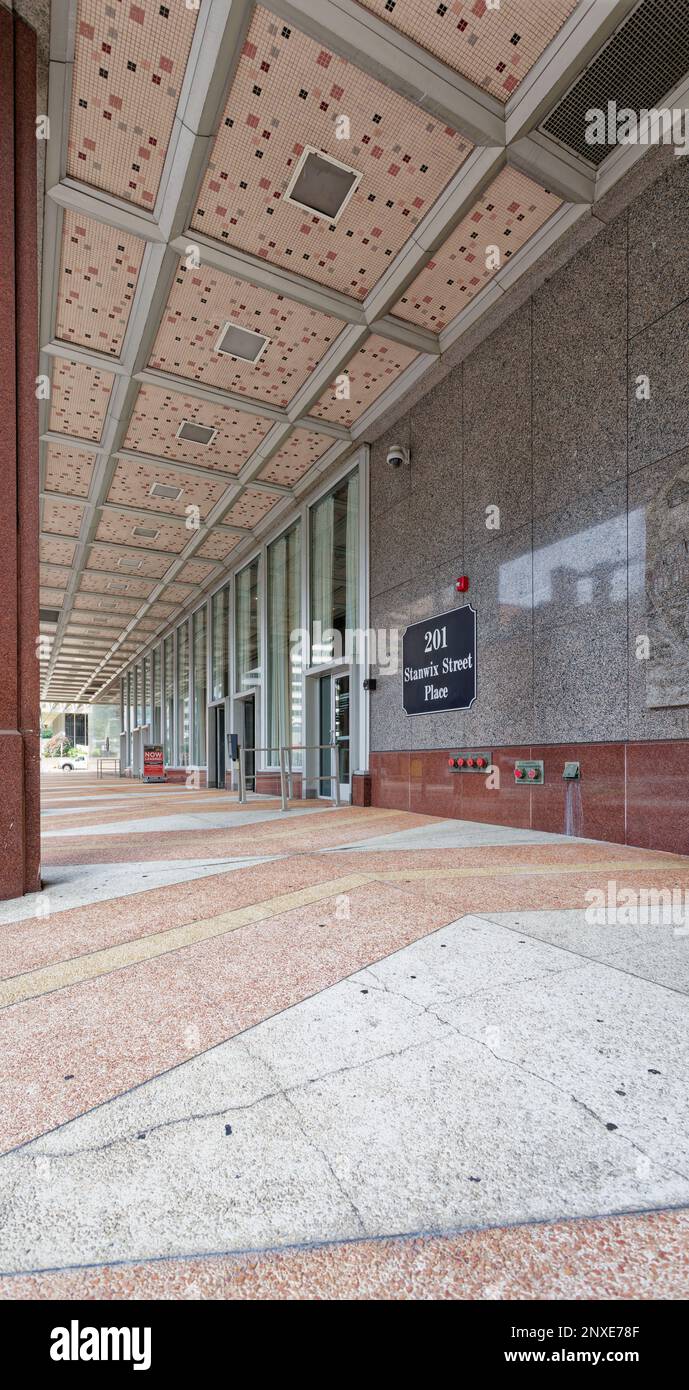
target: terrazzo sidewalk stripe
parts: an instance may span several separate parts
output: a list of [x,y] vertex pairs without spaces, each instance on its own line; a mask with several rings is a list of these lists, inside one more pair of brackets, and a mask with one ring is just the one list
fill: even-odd
[[37,1300],[328,1300],[484,1300],[497,1301],[588,1300],[687,1300],[689,1296],[689,1210],[679,1210],[493,1228],[457,1234],[390,1236],[300,1247],[192,1257],[173,1257],[0,1276],[0,1301]]
[[[501,865],[499,876],[491,865],[418,869],[376,869],[322,882],[204,919],[198,918],[181,926],[139,936],[131,936],[124,942],[93,952],[84,952],[20,974],[5,976],[0,985],[0,1009],[72,984],[117,970],[252,923],[257,923],[282,912],[337,894],[345,894],[354,888],[376,881],[411,885],[418,883],[441,887],[449,882],[489,877],[501,879],[581,875],[584,866],[574,863],[560,866],[531,864]],[[586,864],[587,884],[593,875],[629,869],[627,860]],[[635,869],[640,873],[649,865],[635,864]]]
[[21,1145],[215,1047],[251,1027],[340,982],[344,978],[456,920],[455,905],[420,901],[400,887],[368,882],[349,894],[349,918],[339,916],[340,897],[323,899],[270,918],[262,924],[258,950],[254,923],[168,954],[30,999],[0,1011],[0,1118],[1,1148],[5,1151]]
[[350,875],[337,880],[332,880],[285,894],[251,905],[150,936],[135,938],[122,945],[70,959],[48,967],[11,978],[0,983],[0,1009],[143,962],[268,919],[327,898],[346,894],[370,881],[372,876]]

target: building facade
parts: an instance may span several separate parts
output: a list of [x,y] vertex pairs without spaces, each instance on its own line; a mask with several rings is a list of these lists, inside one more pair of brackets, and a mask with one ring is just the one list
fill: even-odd
[[[350,798],[352,772],[369,773],[373,804],[685,851],[689,840],[686,788],[689,771],[689,635],[686,624],[689,468],[686,209],[689,199],[689,164],[677,158],[638,197],[595,227],[596,235],[522,301],[482,342],[410,407],[401,399],[388,426],[292,515],[285,515],[250,558],[127,672],[122,682],[123,763],[135,772],[138,729],[163,741],[169,776],[228,786],[227,734],[234,731],[247,749],[250,786],[277,792],[280,747],[291,748],[294,768],[307,770],[306,795],[330,795],[328,756],[314,748],[333,739],[348,749],[340,758],[342,796]],[[477,697],[469,709],[418,715],[404,712],[403,635],[406,627],[469,602],[476,613]],[[487,758],[493,778],[459,775],[451,760],[474,751]],[[517,760],[543,761],[543,782],[521,785],[514,776]],[[575,787],[562,776],[566,762],[578,762],[580,779]],[[456,592],[460,575],[468,579],[467,593]]]
[[369,666],[367,622],[368,450],[364,447],[292,514],[288,512],[249,557],[122,676],[120,686],[122,768],[134,775],[141,775],[144,745],[161,742],[168,779],[222,788],[236,784],[237,768],[231,765],[229,737],[233,732],[246,752],[248,789],[273,794],[279,787],[281,750],[294,774],[294,786],[305,795],[332,797],[336,775],[342,801],[351,800],[352,773],[368,771],[368,697],[363,685]]

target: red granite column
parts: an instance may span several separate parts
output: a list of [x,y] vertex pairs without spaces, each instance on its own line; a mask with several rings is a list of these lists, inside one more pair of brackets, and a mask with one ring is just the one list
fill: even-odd
[[35,102],[31,98],[36,89],[36,40],[31,28],[0,5],[0,347],[0,583],[0,772],[0,898],[20,895],[39,888],[39,674],[36,647],[38,628],[38,422],[35,389],[38,344]]

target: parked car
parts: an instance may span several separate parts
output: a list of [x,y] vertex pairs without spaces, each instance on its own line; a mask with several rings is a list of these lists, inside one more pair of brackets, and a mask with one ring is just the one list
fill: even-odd
[[71,771],[77,769],[85,770],[88,766],[88,757],[83,754],[74,754],[70,755],[65,755],[56,760],[61,770]]

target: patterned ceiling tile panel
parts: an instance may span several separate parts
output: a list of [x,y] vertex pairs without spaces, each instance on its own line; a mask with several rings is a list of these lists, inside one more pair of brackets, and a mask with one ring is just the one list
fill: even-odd
[[146,616],[138,620],[136,627],[137,632],[144,632],[148,633],[153,632],[160,627],[160,620],[153,617]]
[[39,588],[39,602],[41,606],[50,607],[61,607],[64,599],[64,591],[61,589]]
[[188,584],[195,585],[201,583],[209,577],[214,571],[215,565],[211,563],[206,563],[199,561],[189,561],[180,571],[176,578]]
[[[139,392],[124,447],[160,457],[198,464],[231,475],[236,474],[270,429],[273,422],[264,417],[221,407],[180,393],[169,392],[161,388],[144,385]],[[212,443],[205,445],[177,438],[177,431],[184,420],[216,429],[217,433]]]
[[130,576],[114,577],[85,570],[81,577],[79,590],[90,595],[110,593],[116,596],[121,594],[130,597],[141,599],[147,598],[155,587],[153,582],[135,578]]
[[165,587],[164,592],[164,598],[175,604],[184,602],[188,596],[188,588],[182,584],[177,582],[173,582]]
[[[207,234],[360,299],[365,298],[473,148],[466,138],[258,5],[246,40],[197,203],[193,226]],[[335,224],[283,199],[305,147],[313,147],[362,174],[361,180]]]
[[84,506],[45,499],[43,505],[42,530],[48,532],[66,536],[78,536],[84,512]]
[[[344,326],[342,321],[272,292],[208,268],[189,269],[181,261],[152,353],[149,366],[281,406],[287,405]],[[228,321],[270,339],[256,364],[214,351],[223,329]],[[248,351],[259,350],[262,343],[249,340]]]
[[[88,568],[92,570],[106,570],[119,577],[120,574],[127,578],[131,576],[137,578],[142,576],[155,579],[160,578],[170,566],[170,557],[161,555],[141,556],[124,556],[120,550],[111,546],[95,546],[91,547],[88,563]],[[119,565],[121,558],[125,563]]]
[[57,338],[115,356],[119,356],[131,308],[144,249],[143,240],[67,210],[64,218],[55,330]]
[[76,27],[76,40],[68,153],[68,173],[73,177],[151,210],[155,202],[198,12],[182,0],[169,0],[163,5],[154,0],[140,0],[139,4],[121,0],[108,4],[100,0],[79,0]]
[[69,541],[57,540],[48,540],[41,538],[40,543],[40,558],[43,562],[60,566],[71,566],[77,544]]
[[[310,413],[316,417],[338,422],[348,426],[358,419],[415,359],[418,355],[415,350],[375,335],[369,337],[343,370],[340,377],[323,394]],[[346,373],[348,381],[341,382]],[[342,395],[346,389],[349,395]]]
[[[187,515],[186,508],[190,506],[198,506],[202,520],[226,490],[227,483],[221,479],[216,480],[144,463],[139,464],[127,459],[119,461],[109,490],[108,501],[176,515],[184,519]],[[182,490],[179,498],[151,496],[151,488],[157,484]]]
[[[121,629],[124,624],[123,615],[105,613],[91,614],[86,612],[79,614],[78,621],[78,626],[97,626],[102,629],[107,629],[112,628]],[[74,631],[74,626],[70,624],[66,631]]]
[[216,530],[211,533],[203,542],[196,553],[201,557],[217,560],[225,559],[240,542],[241,537]]
[[482,0],[448,0],[445,4],[432,0],[359,0],[360,4],[501,101],[505,103],[576,7],[577,0],[501,0],[497,6]]
[[173,603],[165,602],[161,600],[158,600],[150,606],[149,612],[155,616],[159,615],[163,617],[175,612],[177,605]]
[[[96,534],[96,540],[180,554],[190,539],[190,533],[183,526],[152,519],[150,523],[126,513],[114,513],[109,511],[102,514]],[[156,534],[149,537],[135,534],[135,529],[153,530]]]
[[88,611],[101,610],[107,612],[124,614],[130,616],[139,611],[141,604],[140,600],[108,594],[102,596],[81,593],[76,595],[74,599],[74,608]]
[[71,577],[71,570],[68,568],[47,564],[41,564],[39,567],[39,580],[41,584],[47,587],[62,588],[66,587]]
[[68,444],[63,445],[48,443],[47,448],[45,482],[46,490],[83,497],[88,495],[96,455]]
[[330,437],[312,429],[294,429],[286,443],[269,461],[260,474],[261,480],[290,486],[297,482],[308,470],[331,446],[333,441]]
[[53,366],[51,398],[50,430],[97,442],[101,438],[106,411],[114,380],[112,373],[57,357]]
[[247,528],[252,528],[281,500],[283,495],[279,493],[270,493],[249,487],[245,489],[223,519],[227,524]]
[[[395,305],[392,312],[400,317],[438,332],[461,311],[472,298],[561,206],[561,200],[515,169],[506,166]],[[495,248],[499,251],[499,261],[496,265]]]

